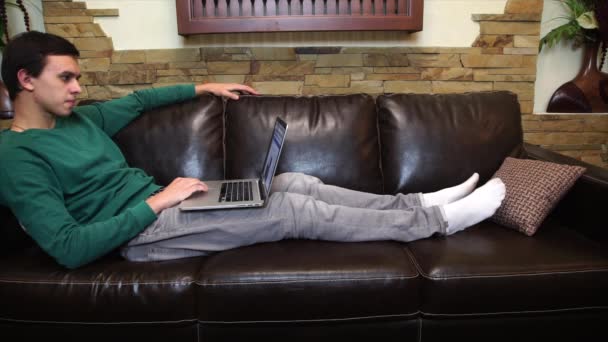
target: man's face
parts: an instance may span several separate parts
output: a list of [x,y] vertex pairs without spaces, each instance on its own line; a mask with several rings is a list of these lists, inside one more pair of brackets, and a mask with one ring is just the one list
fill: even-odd
[[69,116],[76,103],[76,97],[80,94],[81,90],[78,80],[80,77],[80,70],[77,60],[71,56],[47,56],[45,67],[39,76],[31,78],[31,84],[35,101],[45,112],[59,116]]

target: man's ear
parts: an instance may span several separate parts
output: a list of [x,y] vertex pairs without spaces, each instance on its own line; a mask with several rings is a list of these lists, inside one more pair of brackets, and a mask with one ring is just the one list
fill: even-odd
[[20,89],[31,91],[35,88],[34,87],[32,83],[32,77],[26,69],[20,69],[17,73],[18,85]]

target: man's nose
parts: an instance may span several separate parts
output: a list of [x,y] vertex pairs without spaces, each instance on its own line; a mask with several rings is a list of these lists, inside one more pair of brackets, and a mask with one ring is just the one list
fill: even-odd
[[71,93],[80,94],[82,91],[81,87],[78,81],[76,80],[75,79],[72,83],[70,91]]

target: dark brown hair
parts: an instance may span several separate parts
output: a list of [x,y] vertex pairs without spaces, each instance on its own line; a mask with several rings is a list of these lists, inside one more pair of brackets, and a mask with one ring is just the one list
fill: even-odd
[[15,36],[6,46],[3,51],[2,70],[2,78],[9,92],[11,100],[14,100],[21,89],[17,77],[18,70],[24,69],[33,77],[39,77],[46,64],[46,57],[51,55],[58,56],[68,56],[79,57],[79,52],[74,45],[65,39],[56,35],[34,31],[21,33]]

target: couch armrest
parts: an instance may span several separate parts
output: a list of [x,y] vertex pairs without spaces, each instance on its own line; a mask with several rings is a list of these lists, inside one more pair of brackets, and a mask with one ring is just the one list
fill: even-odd
[[22,250],[36,243],[24,232],[16,218],[8,208],[0,205],[0,257],[11,254],[11,253]]
[[604,242],[608,241],[608,170],[554,152],[544,148],[526,143],[524,147],[527,157],[531,159],[553,162],[562,164],[582,166],[588,169],[579,179],[572,188],[560,202],[551,215],[562,224],[572,229],[576,230],[593,239]]

